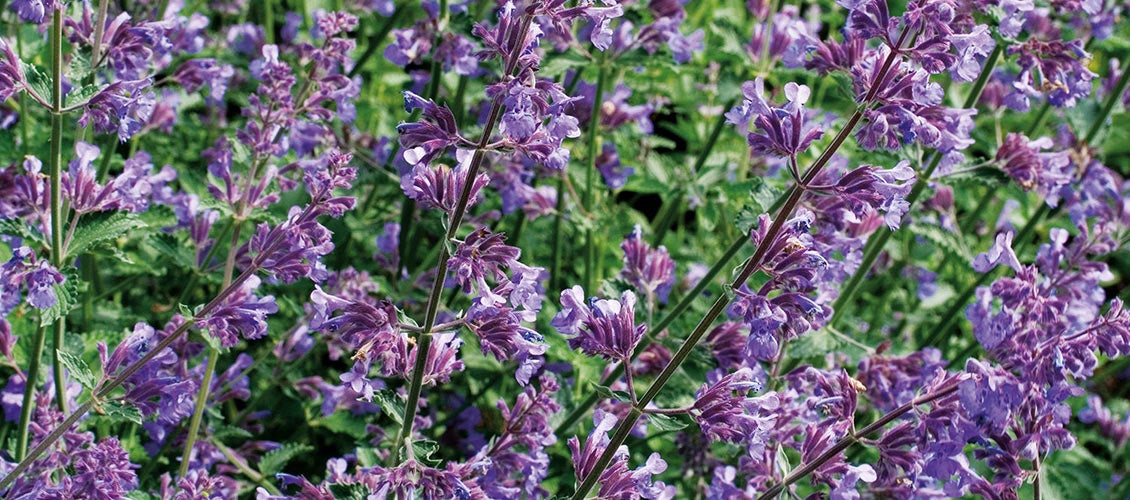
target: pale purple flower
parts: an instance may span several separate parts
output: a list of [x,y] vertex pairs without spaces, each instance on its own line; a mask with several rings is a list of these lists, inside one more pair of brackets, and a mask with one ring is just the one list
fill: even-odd
[[254,293],[260,283],[259,278],[253,275],[245,280],[243,284],[227,297],[224,302],[208,315],[197,319],[196,327],[206,329],[226,347],[235,346],[241,338],[252,340],[263,337],[267,331],[267,316],[278,311],[278,307],[273,296],[258,297]]

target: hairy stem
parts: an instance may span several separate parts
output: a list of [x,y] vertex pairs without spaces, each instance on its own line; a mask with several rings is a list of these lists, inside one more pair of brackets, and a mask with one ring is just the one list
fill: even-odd
[[[50,202],[51,222],[51,264],[57,269],[62,270],[64,248],[63,236],[64,216],[61,177],[63,128],[63,119],[62,24],[62,9],[58,8],[53,11],[52,24],[50,30],[52,86],[51,119],[52,129],[50,145],[49,177],[51,196]],[[56,401],[61,411],[66,413],[66,378],[59,356],[59,351],[62,347],[65,328],[65,319],[61,316],[52,324],[53,340],[52,351],[56,396]],[[34,380],[36,374],[28,373],[28,380]]]
[[811,473],[822,465],[870,434],[882,428],[918,406],[929,403],[953,393],[957,391],[957,385],[953,384],[933,393],[922,396],[895,409],[859,431],[851,433],[838,441],[830,448],[809,463],[795,469],[780,483],[771,487],[758,497],[759,500],[771,499],[783,492],[787,487]]
[[[588,164],[585,170],[585,188],[582,194],[581,205],[593,213],[597,213],[593,204],[596,193],[597,159],[600,154],[598,150],[598,139],[600,127],[600,118],[604,95],[604,90],[609,70],[606,63],[606,55],[602,51],[598,63],[598,78],[596,84],[587,137]],[[584,237],[585,258],[584,275],[584,289],[589,290],[595,289],[597,277],[596,267],[597,251],[594,231],[591,225],[585,230]]]
[[[417,351],[407,392],[407,399],[402,420],[402,426],[393,444],[388,462],[391,466],[400,463],[402,447],[411,435],[418,408],[429,353],[444,282],[447,272],[449,256],[448,244],[456,235],[467,209],[474,180],[482,166],[488,144],[502,113],[502,100],[500,96],[492,102],[491,108],[479,142],[472,156],[459,199],[448,220],[447,230],[441,243],[435,278],[428,301],[422,330],[414,336]],[[518,53],[509,55],[502,78],[510,78],[518,62]],[[527,34],[533,16],[523,14],[518,33]]]
[[33,408],[33,401],[37,385],[36,376],[38,372],[46,337],[46,328],[41,324],[37,329],[34,337],[29,362],[29,367],[25,377],[25,387],[20,412],[18,428],[19,432],[17,440],[16,461],[22,460],[26,456],[30,429],[30,418]]

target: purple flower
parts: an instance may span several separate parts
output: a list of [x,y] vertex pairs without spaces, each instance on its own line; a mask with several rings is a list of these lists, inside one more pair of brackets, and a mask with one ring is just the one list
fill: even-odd
[[[621,446],[614,455],[611,463],[601,472],[597,496],[601,498],[625,498],[670,499],[674,497],[674,487],[652,480],[652,476],[663,472],[666,468],[666,464],[657,453],[653,453],[644,465],[634,471],[629,469],[627,464],[629,455],[627,446]],[[578,482],[583,481],[592,473],[598,459],[604,452],[610,440],[606,434],[616,425],[617,417],[598,409],[594,415],[594,428],[588,437],[583,448],[575,435],[567,441],[573,457],[575,472]]]
[[799,153],[807,149],[813,141],[819,139],[823,133],[819,127],[807,123],[806,111],[803,106],[810,96],[808,87],[790,82],[784,86],[784,91],[787,101],[784,107],[777,108],[770,105],[765,98],[763,80],[759,78],[753,82],[745,82],[742,87],[745,100],[727,114],[728,122],[737,126],[743,132],[752,121],[759,131],[748,133],[747,138],[753,154],[770,155],[778,157],[794,157]]
[[195,92],[207,85],[210,89],[208,96],[209,102],[218,103],[222,102],[230,80],[234,75],[234,68],[230,65],[219,64],[215,59],[195,59],[184,62],[171,77],[189,93]]
[[775,412],[780,402],[776,393],[768,393],[756,398],[748,397],[748,392],[761,390],[760,383],[754,379],[753,371],[748,368],[741,368],[735,372],[723,375],[724,371],[716,370],[707,374],[707,381],[697,393],[691,414],[699,424],[705,434],[713,439],[745,445],[754,457],[760,454],[770,437],[770,431],[776,424]]
[[263,337],[267,332],[267,316],[278,311],[278,307],[273,296],[258,297],[253,293],[260,283],[259,277],[251,275],[213,311],[205,317],[198,318],[195,326],[208,330],[210,334],[218,339],[224,347],[231,347],[237,344],[241,337],[251,340]]
[[614,143],[608,142],[602,145],[601,153],[596,160],[596,165],[608,187],[613,190],[622,188],[626,183],[628,178],[635,174],[635,169],[631,167],[625,167],[621,164],[617,149]]
[[405,177],[405,180],[411,179],[410,188],[406,188],[405,192],[408,197],[415,200],[424,208],[442,210],[449,214],[455,209],[467,181],[472,182],[467,201],[467,207],[474,206],[481,198],[480,192],[489,182],[489,177],[480,171],[473,180],[469,180],[470,164],[475,154],[468,150],[457,150],[458,165],[454,168],[441,164],[430,164],[424,161],[426,154],[422,153],[422,147],[405,151],[405,159],[415,165],[410,175]]
[[488,276],[497,281],[506,278],[502,268],[512,268],[520,254],[520,249],[504,244],[505,236],[500,233],[491,233],[486,227],[481,227],[468,235],[457,247],[449,262],[449,269],[453,272],[455,281],[465,293],[470,293],[473,286],[477,289],[478,298],[497,304],[505,303],[505,299],[494,294],[486,280]]
[[990,271],[998,265],[1002,263],[1007,265],[1016,271],[1021,271],[1021,265],[1015,253],[1012,248],[1013,233],[1011,232],[1001,233],[996,236],[994,243],[988,252],[977,255],[972,262],[973,269],[981,273],[986,273]]
[[561,293],[562,308],[550,323],[562,333],[571,336],[568,341],[570,346],[592,356],[599,356],[616,361],[625,361],[632,358],[636,346],[646,331],[646,325],[636,325],[634,317],[635,295],[629,291],[624,292],[619,300],[603,299],[592,299],[586,305],[581,286],[576,286]]
[[[7,42],[0,40],[0,49],[3,53],[0,62],[0,102],[6,101],[16,93],[27,88],[23,68],[23,64],[19,59],[11,47]],[[17,5],[13,2],[12,8]]]
[[120,141],[124,142],[137,133],[149,122],[155,105],[156,94],[145,90],[152,86],[151,77],[132,81],[118,80],[102,89],[84,104],[84,112],[78,122],[82,127],[92,122],[95,130],[100,133],[117,133]]
[[54,10],[55,6],[55,0],[14,0],[8,8],[16,13],[23,22],[41,23],[48,12],[48,9]]
[[623,262],[624,266],[619,276],[644,293],[648,297],[655,297],[665,303],[675,280],[675,264],[669,255],[665,247],[661,246],[653,250],[642,238],[640,225],[636,225],[634,229],[621,244],[621,248],[624,252]]
[[1078,99],[1086,97],[1090,94],[1093,79],[1097,76],[1086,67],[1085,61],[1089,60],[1089,56],[1083,49],[1083,41],[1075,40],[1070,42],[1056,41],[1043,42],[1033,37],[1022,44],[1009,47],[1007,54],[1017,56],[1017,62],[1021,69],[1013,85],[1014,89],[1012,94],[1017,104],[1017,111],[1026,111],[1028,107],[1028,98],[1045,94],[1051,104],[1058,107],[1073,107]]
[[1042,151],[1053,147],[1052,139],[1046,138],[1031,140],[1022,134],[1009,133],[998,150],[995,159],[1004,171],[1025,190],[1035,190],[1052,208],[1058,204],[1060,191],[1072,181],[1074,173],[1068,151],[1046,152]]

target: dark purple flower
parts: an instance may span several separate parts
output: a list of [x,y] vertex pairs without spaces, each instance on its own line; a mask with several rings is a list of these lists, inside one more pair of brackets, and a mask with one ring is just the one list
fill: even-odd
[[[0,62],[0,102],[6,101],[16,93],[27,88],[23,68],[23,64],[16,55],[11,46],[4,41],[0,39],[0,49],[3,53]],[[12,7],[16,7],[15,2]],[[44,98],[40,95],[40,99]]]
[[636,172],[633,167],[626,167],[622,165],[615,144],[611,142],[607,142],[602,145],[601,152],[596,159],[596,165],[608,187],[613,190],[623,188],[629,178]]
[[593,356],[599,356],[616,361],[624,361],[632,358],[636,346],[646,331],[646,325],[636,325],[634,316],[635,294],[629,291],[624,291],[619,300],[605,299],[592,299],[586,305],[581,286],[576,286],[561,293],[562,308],[550,324],[566,335],[570,335],[569,346]]
[[171,77],[189,93],[195,92],[207,85],[210,90],[208,94],[209,102],[218,103],[222,102],[230,80],[234,75],[234,70],[232,66],[218,63],[215,59],[195,59],[184,62]]
[[[627,447],[622,445],[616,452],[611,463],[602,471],[598,482],[600,486],[596,496],[603,498],[626,498],[669,499],[674,497],[674,487],[652,480],[652,476],[663,472],[666,468],[666,464],[657,453],[653,453],[644,465],[634,471],[629,469],[627,464],[629,456]],[[572,453],[575,472],[578,482],[585,480],[592,473],[598,459],[604,452],[610,441],[607,434],[616,424],[617,420],[616,416],[597,409],[594,415],[594,427],[582,448],[577,437],[571,437],[567,443]]]
[[263,337],[267,331],[267,316],[279,311],[273,296],[258,297],[254,293],[260,283],[259,278],[253,275],[247,278],[243,284],[226,298],[224,302],[208,315],[197,319],[196,326],[208,330],[210,334],[218,339],[224,347],[231,347],[237,344],[241,337],[251,340]]
[[1053,144],[1050,138],[1031,140],[1019,133],[1009,133],[998,150],[995,159],[1004,171],[1025,190],[1034,190],[1052,207],[1058,205],[1059,191],[1072,181],[1074,174],[1068,151],[1043,152],[1043,150],[1053,148]]
[[634,229],[621,244],[621,248],[624,252],[623,262],[624,266],[619,276],[650,298],[654,297],[665,303],[675,280],[675,264],[663,245],[654,250],[643,240],[640,226],[636,225]]
[[713,439],[744,445],[755,456],[761,453],[770,437],[770,431],[776,424],[775,411],[780,403],[776,393],[771,392],[755,398],[747,395],[752,391],[759,391],[761,387],[750,368],[741,368],[735,372],[723,375],[724,371],[716,370],[708,373],[706,384],[696,393],[695,400],[691,414],[707,436]]
[[[405,157],[411,163],[415,163],[411,174],[404,179],[411,179],[410,188],[406,188],[405,192],[409,198],[414,199],[423,208],[442,210],[447,213],[451,213],[457,205],[466,183],[474,153],[468,150],[457,150],[456,155],[459,161],[458,165],[452,168],[442,164],[428,164],[415,154],[423,148],[416,148],[405,152]],[[468,207],[475,205],[481,198],[480,192],[489,182],[489,177],[480,171],[472,181],[467,203]]]
[[752,154],[769,155],[780,157],[793,157],[808,148],[813,141],[818,139],[824,134],[818,126],[807,123],[806,111],[803,106],[810,94],[808,87],[790,82],[784,86],[784,91],[787,101],[783,108],[773,107],[766,99],[763,80],[759,78],[753,82],[745,82],[742,87],[745,100],[727,114],[727,120],[738,127],[740,131],[746,131],[751,122],[756,126],[758,131],[748,133],[747,138]]
[[506,299],[493,293],[487,281],[488,276],[496,282],[505,278],[504,268],[512,268],[520,254],[520,249],[504,244],[505,236],[500,233],[491,233],[487,228],[483,227],[470,233],[457,247],[449,262],[449,268],[454,275],[455,281],[465,293],[470,293],[473,287],[478,291],[478,298],[497,305],[505,303]]

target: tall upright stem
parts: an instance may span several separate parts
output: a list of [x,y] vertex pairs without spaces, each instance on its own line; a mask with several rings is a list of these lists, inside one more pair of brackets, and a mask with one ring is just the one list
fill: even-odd
[[[63,100],[62,43],[62,8],[56,8],[53,12],[52,24],[50,30],[51,70],[52,77],[51,120],[52,128],[50,146],[49,177],[51,196],[50,202],[51,222],[51,264],[57,269],[62,270],[64,248],[63,237],[64,217],[61,178],[63,127]],[[62,347],[65,328],[65,319],[61,316],[52,324],[53,342],[52,348],[54,378],[57,404],[62,412],[66,413],[66,379],[59,353]],[[35,374],[28,374],[29,380],[34,385]]]
[[[737,290],[761,267],[770,246],[780,233],[786,221],[795,210],[808,185],[815,179],[854,130],[866,108],[878,94],[879,88],[900,54],[900,47],[909,33],[904,30],[884,61],[871,87],[845,125],[800,180],[787,191],[784,204],[776,214],[762,241],[729,286],[733,290]],[[730,299],[728,294],[722,294],[715,301],[709,310],[640,399],[632,405],[627,416],[619,421],[609,442],[594,466],[575,492],[572,500],[582,500],[594,486],[628,435],[646,406],[654,399],[699,343],[711,325],[724,311]]]
[[[450,256],[448,248],[451,241],[456,235],[465,215],[474,181],[482,166],[487,146],[502,113],[502,100],[500,96],[492,102],[489,114],[480,139],[472,156],[458,201],[449,217],[444,239],[441,243],[434,281],[426,308],[423,326],[414,338],[417,350],[407,393],[407,399],[401,427],[388,458],[388,464],[393,465],[400,463],[402,448],[411,435],[418,407],[437,315]],[[503,74],[504,79],[510,78],[516,68],[519,54],[517,49],[507,60]],[[528,31],[533,17],[525,12],[518,28],[523,37]]]
[[[598,138],[600,126],[600,117],[603,101],[604,88],[609,71],[606,62],[606,55],[603,51],[598,58],[598,76],[590,118],[587,140],[588,160],[588,165],[585,171],[585,188],[582,194],[582,206],[591,213],[598,213],[593,205],[593,201],[595,197],[597,168],[597,159],[600,154],[598,150]],[[597,259],[596,236],[590,223],[584,234],[585,255],[584,278],[584,289],[593,291],[597,277],[596,264]]]

